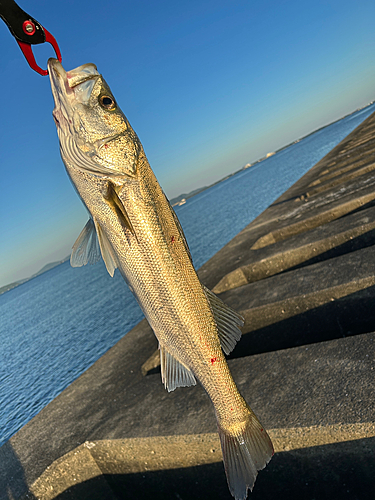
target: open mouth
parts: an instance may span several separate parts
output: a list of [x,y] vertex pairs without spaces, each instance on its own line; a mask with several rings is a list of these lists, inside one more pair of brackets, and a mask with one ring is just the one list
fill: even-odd
[[52,89],[56,104],[61,102],[62,98],[69,99],[73,97],[79,102],[86,103],[90,97],[94,85],[97,79],[100,75],[95,64],[91,63],[85,64],[73,70],[66,72],[59,61],[56,59],[51,58],[48,62],[48,66]]
[[73,70],[66,72],[62,65],[57,59],[52,58],[48,60],[48,70],[50,78],[51,87],[55,103],[55,107],[53,111],[53,115],[57,128],[59,132],[67,133],[72,132],[71,128],[72,120],[72,109],[76,103],[87,104],[92,92],[95,83],[100,76],[95,65],[91,63],[85,64]]
[[66,77],[70,88],[73,88],[87,81],[100,76],[100,75],[95,64],[91,63],[88,63],[70,71],[66,72]]
[[82,103],[85,103],[90,99],[91,93],[96,81],[100,75],[95,65],[91,63],[88,63],[66,73],[67,83],[70,89],[73,89],[76,100]]

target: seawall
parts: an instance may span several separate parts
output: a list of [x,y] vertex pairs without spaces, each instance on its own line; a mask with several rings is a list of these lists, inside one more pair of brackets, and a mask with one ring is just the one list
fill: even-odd
[[[260,472],[251,498],[356,499],[375,499],[375,414],[374,409],[375,329],[375,119],[374,113],[204,265],[198,273],[203,282],[246,318],[242,337],[227,363],[241,392],[268,430],[275,445],[276,454],[265,470]],[[180,388],[169,394],[161,384],[156,340],[145,319],[140,323],[5,444],[0,449],[0,499],[80,500],[145,499],[231,499],[224,472],[212,405],[201,387]]]

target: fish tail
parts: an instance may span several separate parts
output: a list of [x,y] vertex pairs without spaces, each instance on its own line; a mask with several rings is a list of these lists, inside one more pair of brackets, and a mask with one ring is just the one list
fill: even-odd
[[220,439],[225,470],[230,491],[236,500],[246,500],[248,489],[252,490],[259,470],[263,469],[271,459],[274,453],[273,445],[267,433],[251,409],[248,407],[249,412],[245,421],[240,424],[232,424],[229,426],[222,426],[218,421],[218,430]]

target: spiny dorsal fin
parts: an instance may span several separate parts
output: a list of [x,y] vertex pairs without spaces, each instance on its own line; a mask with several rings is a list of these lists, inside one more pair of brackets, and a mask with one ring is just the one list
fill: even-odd
[[113,249],[107,237],[97,221],[95,221],[95,225],[100,247],[101,253],[108,272],[112,278],[117,267],[117,265]]
[[160,353],[161,368],[162,382],[169,393],[174,390],[178,387],[186,387],[196,385],[196,380],[192,372],[187,368],[183,365],[166,350],[163,346],[159,345]]
[[202,284],[203,289],[210,304],[213,315],[218,328],[218,334],[222,349],[225,354],[229,354],[234,348],[241,335],[240,327],[242,327],[244,323],[242,316],[228,306],[211,291]]
[[130,231],[135,236],[135,232],[129,217],[125,208],[116,191],[116,188],[114,184],[108,181],[107,191],[104,198],[107,203],[116,214],[122,226]]
[[94,223],[90,217],[73,246],[70,261],[71,267],[80,267],[87,264],[87,263],[94,264],[100,260],[100,250]]

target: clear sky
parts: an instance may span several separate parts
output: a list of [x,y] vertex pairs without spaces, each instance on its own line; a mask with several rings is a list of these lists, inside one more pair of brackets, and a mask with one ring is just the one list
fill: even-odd
[[[131,1],[64,0],[19,0],[19,5],[52,33],[60,45],[65,69],[69,70],[88,62],[94,62],[109,84],[119,104],[140,138],[155,174],[169,197],[209,184],[276,149],[366,104],[375,99],[375,0],[143,0]],[[52,116],[53,102],[48,77],[41,77],[30,69],[4,23],[0,19],[0,93],[1,97],[0,144],[1,191],[0,206],[0,286],[30,275],[47,263],[66,256],[87,219],[87,214],[69,181],[60,157],[57,136]],[[54,55],[50,44],[33,47],[38,63],[46,68],[47,58]]]

